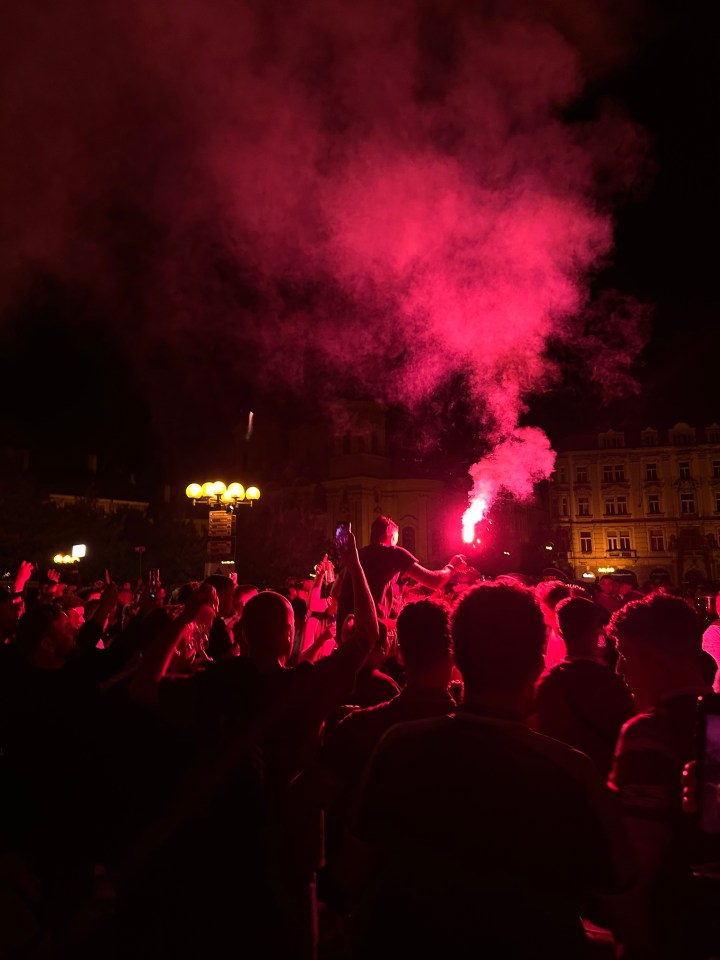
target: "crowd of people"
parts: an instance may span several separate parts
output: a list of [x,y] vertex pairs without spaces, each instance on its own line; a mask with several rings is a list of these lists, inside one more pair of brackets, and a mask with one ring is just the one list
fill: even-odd
[[179,585],[105,583],[72,591],[53,570],[41,578],[24,560],[0,601],[0,958],[231,956],[337,960],[394,957],[578,958],[595,956],[703,960],[720,954],[719,838],[702,831],[695,813],[698,699],[719,691],[720,618],[709,624],[690,600],[661,587],[644,592],[604,577],[595,589],[553,575],[535,584],[522,575],[476,578],[461,554],[434,571],[397,545],[397,525],[385,516],[374,521],[370,543],[359,550],[351,532],[336,561],[320,558],[312,578],[297,578],[276,592],[219,575]]

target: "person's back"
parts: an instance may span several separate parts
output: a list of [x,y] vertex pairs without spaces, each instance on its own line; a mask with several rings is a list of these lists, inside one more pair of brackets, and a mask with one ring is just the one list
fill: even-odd
[[607,850],[607,829],[592,807],[601,788],[587,759],[559,743],[536,734],[517,721],[505,721],[460,710],[457,715],[393,727],[382,741],[354,822],[355,833],[376,848],[374,903],[358,956],[397,956],[429,948],[444,949],[452,956],[478,955],[510,957],[582,957],[585,939],[579,913],[589,891],[611,890],[615,879]]
[[389,957],[403,954],[524,958],[584,956],[585,941],[580,916],[581,902],[594,891],[611,891],[618,882],[610,806],[601,780],[588,758],[564,745],[529,730],[524,721],[542,660],[545,631],[542,615],[529,590],[504,584],[482,584],[464,596],[454,613],[452,630],[456,661],[465,681],[465,702],[455,715],[393,727],[383,738],[372,756],[352,823],[354,836],[373,848],[373,876],[358,893],[356,957]]
[[594,762],[603,778],[607,777],[611,766],[618,735],[622,726],[635,712],[632,697],[623,680],[597,659],[600,624],[595,603],[578,596],[563,599],[556,608],[559,635],[566,645],[567,657],[541,677],[536,688],[535,702],[536,730],[564,742],[588,755]]
[[397,621],[398,642],[406,677],[406,686],[384,702],[349,714],[327,737],[323,755],[324,762],[338,775],[350,785],[357,783],[373,749],[382,736],[390,727],[399,723],[422,719],[451,712],[456,706],[448,691],[452,667],[451,644],[447,611],[440,605],[428,599],[406,605]]

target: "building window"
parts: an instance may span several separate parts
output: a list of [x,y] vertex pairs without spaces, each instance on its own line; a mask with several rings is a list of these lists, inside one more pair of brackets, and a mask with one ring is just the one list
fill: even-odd
[[720,492],[715,494],[715,512],[716,512],[720,513]]
[[603,468],[603,482],[607,483],[613,481],[613,470],[612,466],[604,465]]
[[615,465],[614,470],[614,480],[617,482],[624,482],[626,478],[625,479],[625,474],[624,465]]
[[696,512],[695,503],[695,497],[694,493],[681,493],[680,498],[681,514],[693,514]]
[[590,516],[590,507],[589,498],[585,497],[579,497],[577,500],[577,515],[586,517]]
[[622,551],[631,551],[631,544],[629,532],[625,531],[621,531],[619,538],[619,549]]
[[660,495],[648,495],[648,514],[660,514],[661,512]]
[[568,497],[560,497],[560,516],[564,517],[568,517],[569,513],[569,504]]
[[409,525],[402,528],[402,546],[411,553],[415,555],[415,529]]
[[592,553],[592,535],[590,531],[585,531],[580,533],[580,548],[582,553]]
[[576,472],[576,483],[588,483],[588,474],[587,467],[577,467]]
[[563,466],[557,468],[556,475],[557,482],[562,483],[567,483],[567,477],[566,468]]
[[712,479],[720,479],[720,460],[712,460]]
[[650,549],[654,552],[663,552],[665,549],[663,532],[658,530],[650,530]]
[[647,463],[645,469],[645,477],[646,481],[658,481],[657,467],[657,463]]
[[690,465],[689,461],[683,461],[679,463],[679,480],[687,480],[691,479],[690,469]]
[[620,515],[628,515],[627,496],[619,496],[616,498],[617,508],[617,513]]
[[615,515],[615,502],[614,498],[610,498],[605,500],[605,515]]
[[613,533],[608,533],[608,539],[607,537],[608,547],[607,547],[608,551],[619,551],[618,539],[617,535]]

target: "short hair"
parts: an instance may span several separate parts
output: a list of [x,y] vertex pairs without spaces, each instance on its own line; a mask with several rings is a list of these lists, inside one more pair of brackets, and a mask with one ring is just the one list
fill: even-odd
[[681,660],[689,660],[698,657],[702,648],[703,625],[699,615],[682,598],[661,594],[652,594],[641,599],[630,602],[613,614],[608,626],[609,633],[620,643],[639,643]]
[[[263,591],[249,599],[243,608],[242,629],[250,656],[269,651],[280,639],[284,644],[286,640],[288,609],[292,614],[292,607],[289,601],[280,594],[273,591]],[[286,652],[278,649],[278,653]]]
[[224,592],[231,586],[234,590],[235,585],[234,581],[229,577],[221,574],[211,574],[205,578],[204,583],[210,585],[215,588],[216,592]]
[[539,582],[534,589],[534,593],[537,600],[541,605],[552,611],[553,611],[560,601],[570,596],[572,592],[572,588],[570,584],[557,580],[548,580]]
[[381,543],[385,541],[387,537],[399,529],[397,524],[393,520],[386,516],[378,516],[372,523],[370,531],[370,543]]
[[171,595],[171,604],[185,604],[191,595],[199,586],[199,582],[195,581],[189,581],[174,588]]
[[412,672],[420,672],[433,669],[446,662],[452,649],[449,616],[447,609],[443,605],[431,600],[423,599],[407,604],[402,610],[397,620],[397,631],[398,643],[405,667]]
[[504,691],[519,689],[528,681],[535,678],[541,666],[546,630],[542,612],[531,590],[518,584],[483,582],[470,589],[458,603],[451,620],[451,631],[456,662],[467,687],[477,690],[499,689]]
[[570,654],[574,647],[581,644],[594,633],[596,639],[600,630],[600,620],[598,608],[594,602],[582,596],[573,595],[561,600],[557,605],[555,612],[557,617],[558,631]]
[[58,602],[49,602],[36,605],[22,615],[18,623],[15,645],[20,652],[31,659],[36,654],[44,637],[50,633],[52,624],[61,616],[62,608]]

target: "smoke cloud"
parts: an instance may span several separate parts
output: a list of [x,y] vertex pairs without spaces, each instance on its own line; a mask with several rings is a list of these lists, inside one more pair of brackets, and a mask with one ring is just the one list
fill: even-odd
[[[106,322],[123,331],[163,432],[181,416],[199,390],[211,398],[221,382],[242,406],[244,385],[253,383],[332,399],[349,391],[414,408],[461,381],[478,430],[500,447],[493,463],[525,463],[527,479],[552,469],[550,453],[536,460],[518,454],[545,441],[518,428],[529,397],[557,382],[563,372],[548,358],[548,343],[568,343],[597,380],[621,379],[642,344],[636,309],[622,297],[622,308],[603,313],[589,295],[591,281],[612,255],[612,201],[631,184],[645,145],[641,133],[614,107],[583,123],[571,123],[565,114],[582,93],[588,69],[598,72],[622,45],[594,5],[539,4],[357,0],[192,0],[169,5],[136,0],[51,4],[30,0],[15,7],[3,54],[7,95],[0,106],[6,174],[0,185],[2,303],[15,306],[40,272],[91,291]],[[597,325],[613,325],[620,314],[625,335],[597,337]],[[486,465],[470,470],[477,486]]]

